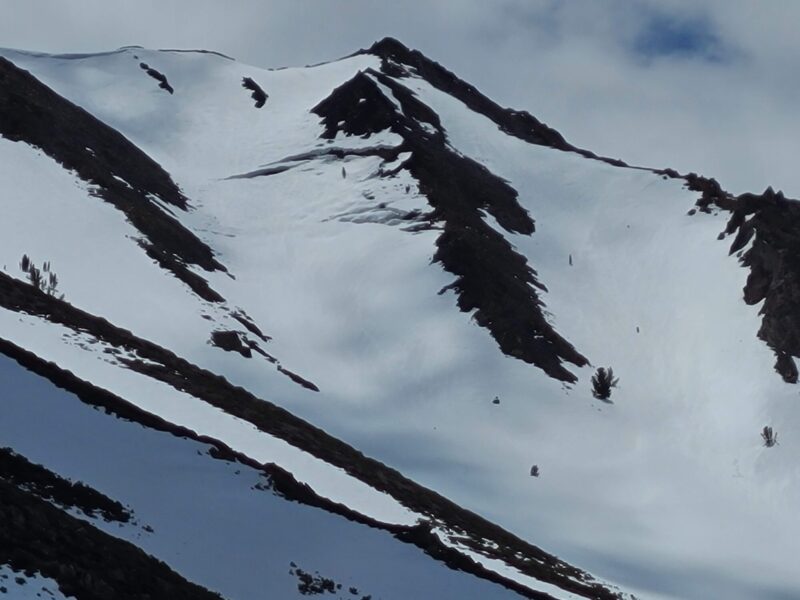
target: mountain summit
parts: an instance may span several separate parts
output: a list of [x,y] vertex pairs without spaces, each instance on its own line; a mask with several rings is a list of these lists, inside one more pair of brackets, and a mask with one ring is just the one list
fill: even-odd
[[389,37],[345,58],[311,67],[264,70],[213,52],[126,48],[99,54],[46,54],[0,49],[0,188],[3,192],[0,287],[0,449],[0,586],[15,598],[42,592],[65,598],[374,598],[787,598],[800,594],[794,563],[800,526],[794,514],[800,495],[797,388],[800,336],[800,204],[772,190],[733,197],[710,177],[629,165],[571,145],[562,135],[527,112],[505,109],[425,55]]

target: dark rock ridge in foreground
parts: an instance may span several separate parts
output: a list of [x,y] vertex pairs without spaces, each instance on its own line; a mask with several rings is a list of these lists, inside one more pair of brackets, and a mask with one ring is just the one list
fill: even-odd
[[81,600],[151,600],[155,599],[194,600],[221,600],[221,596],[188,581],[173,571],[164,563],[147,554],[132,544],[106,534],[32,494],[0,479],[0,565],[8,565],[16,571],[37,572],[56,581],[61,592],[67,597],[73,596]]
[[108,521],[126,523],[131,520],[131,513],[118,502],[82,483],[69,481],[52,472],[41,465],[32,463],[23,456],[14,452],[9,448],[0,448],[0,479],[61,507],[78,509],[88,516],[102,518]]

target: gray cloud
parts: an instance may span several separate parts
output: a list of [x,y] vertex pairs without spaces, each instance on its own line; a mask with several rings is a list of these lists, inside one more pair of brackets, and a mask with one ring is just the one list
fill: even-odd
[[748,0],[572,0],[566,3],[553,0],[457,0],[386,2],[367,0],[272,0],[241,0],[223,3],[217,0],[141,0],[135,3],[112,3],[101,0],[5,0],[0,36],[5,46],[54,52],[97,51],[127,45],[216,49],[248,63],[269,67],[310,64],[345,55],[390,34],[446,65],[503,104],[526,109],[563,132],[575,144],[634,163],[697,171],[716,177],[732,191],[759,190],[770,184],[800,198],[800,174],[793,163],[800,152],[796,121],[800,82],[794,75],[800,55],[800,42],[794,29],[800,17],[800,3],[755,3]]

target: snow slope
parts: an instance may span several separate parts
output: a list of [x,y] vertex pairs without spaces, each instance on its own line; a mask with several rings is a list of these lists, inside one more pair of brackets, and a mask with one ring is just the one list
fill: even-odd
[[[213,54],[125,49],[106,54],[66,57],[3,50],[1,54],[120,132],[165,168],[189,199],[190,211],[168,210],[211,248],[227,271],[199,272],[225,300],[222,304],[205,301],[147,256],[136,243],[138,233],[122,214],[93,196],[91,187],[30,146],[0,139],[0,185],[18,196],[5,195],[0,243],[5,273],[24,279],[16,264],[25,252],[38,263],[50,259],[66,300],[192,362],[301,417],[415,480],[568,561],[643,598],[784,598],[800,595],[795,559],[800,523],[794,514],[800,495],[797,389],[774,375],[772,351],[758,339],[759,309],[740,300],[747,273],[718,238],[728,214],[687,214],[700,194],[685,189],[683,181],[645,170],[624,168],[520,140],[410,69],[395,79],[435,112],[453,152],[477,161],[512,186],[537,226],[533,235],[511,233],[487,213],[484,220],[526,257],[548,290],[541,295],[550,323],[593,364],[569,368],[579,379],[573,386],[554,379],[530,364],[501,353],[494,339],[456,306],[452,275],[433,259],[443,224],[417,227],[430,202],[407,166],[409,154],[386,158],[404,142],[395,131],[322,139],[323,125],[311,109],[359,71],[386,69],[380,58],[366,53],[307,69],[262,70]],[[410,525],[419,516],[383,494],[238,419],[164,383],[129,370],[94,343],[77,344],[68,328],[2,308],[0,336],[153,413],[223,442],[260,462],[275,461],[324,496],[381,521]],[[318,393],[298,384],[261,355],[246,358],[208,344],[212,330],[247,331],[230,315],[241,309],[272,339],[262,345],[279,363],[319,387]],[[612,366],[621,381],[609,405],[591,398],[590,377],[598,366]],[[256,108],[241,79],[249,76],[270,95],[263,108]],[[758,432],[769,423],[780,433],[780,446],[763,448]],[[142,61],[165,75],[175,93],[169,94],[139,66]],[[195,569],[208,558],[181,559],[175,548],[164,550],[171,563]],[[402,100],[370,74],[389,103],[402,113]],[[96,468],[86,455],[56,469]],[[384,578],[377,576],[358,585],[377,590]],[[539,478],[528,476],[533,463],[542,470]],[[486,567],[506,570],[481,556]],[[534,585],[517,572],[507,576]],[[193,489],[189,480],[176,493]]]
[[[209,457],[209,445],[157,431],[96,410],[2,356],[0,370],[4,379],[13,378],[15,392],[4,397],[0,439],[32,460],[71,479],[81,481],[123,503],[135,516],[130,525],[94,519],[93,524],[110,534],[127,540],[166,562],[189,580],[221,593],[228,600],[259,597],[301,598],[297,578],[291,573],[292,563],[310,573],[316,572],[343,585],[336,597],[410,598],[415,597],[463,598],[510,598],[518,595],[429,559],[420,549],[398,541],[389,532],[372,529],[329,512],[286,499],[271,487],[269,478],[247,465]],[[359,589],[360,594],[349,594],[350,587]]]

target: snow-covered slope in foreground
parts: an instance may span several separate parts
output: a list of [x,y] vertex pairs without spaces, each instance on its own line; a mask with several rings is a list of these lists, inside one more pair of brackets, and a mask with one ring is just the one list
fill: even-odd
[[[1,85],[31,86],[5,102],[3,117],[29,115],[0,129],[0,184],[2,196],[0,337],[76,376],[176,425],[209,437],[258,462],[275,462],[324,497],[383,523],[403,527],[426,518],[445,543],[516,584],[562,598],[617,593],[560,564],[553,568],[515,535],[643,598],[786,598],[800,595],[795,563],[800,527],[794,511],[800,499],[797,389],[773,371],[776,352],[791,378],[791,341],[761,332],[764,303],[741,300],[749,274],[717,234],[756,227],[756,238],[740,237],[739,254],[772,242],[745,201],[720,195],[704,210],[696,210],[701,187],[674,173],[629,168],[579,151],[527,114],[502,110],[439,66],[389,40],[340,61],[303,69],[261,70],[212,53],[152,51],[132,47],[100,55],[45,55],[2,50],[4,57],[100,121],[86,120],[8,67]],[[476,523],[326,438],[296,416],[513,534]],[[58,292],[85,316],[48,295],[31,293],[18,263],[23,254],[58,273]],[[235,598],[248,596],[241,587],[203,580],[203,564],[168,548],[156,555],[189,579]],[[104,484],[87,456],[66,464],[19,439],[12,443],[58,472]],[[620,380],[609,404],[592,398],[590,378],[599,366],[611,366]],[[360,561],[354,543],[330,541],[339,557]],[[780,444],[767,449],[758,434],[766,424],[778,431]],[[65,114],[91,134],[84,136],[64,125]],[[427,597],[444,597],[431,574]],[[236,478],[218,488],[235,495]],[[120,132],[133,147],[105,130]],[[50,130],[35,131],[49,117]]]
[[190,580],[230,598],[304,598],[301,573],[306,572],[319,581],[333,580],[336,597],[401,599],[426,597],[481,598],[512,598],[518,595],[429,559],[422,550],[396,540],[389,531],[380,531],[303,503],[263,471],[214,454],[214,447],[167,431],[157,431],[94,409],[2,356],[0,366],[3,378],[13,378],[15,393],[4,396],[0,439],[30,460],[74,481],[80,481],[122,503],[134,517],[125,523],[82,517],[97,525],[101,530],[129,541],[162,560]]

